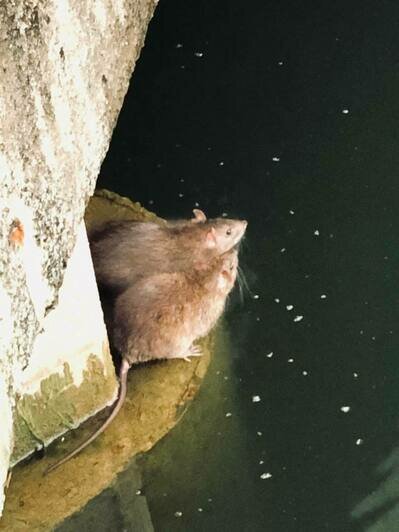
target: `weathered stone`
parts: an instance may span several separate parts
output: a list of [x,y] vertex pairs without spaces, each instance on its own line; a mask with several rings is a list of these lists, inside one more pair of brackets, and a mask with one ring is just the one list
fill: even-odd
[[[137,58],[142,45],[147,26],[155,8],[156,0],[0,0],[0,334],[0,390],[2,410],[2,425],[0,449],[0,492],[5,479],[12,446],[12,411],[16,389],[20,395],[33,395],[23,389],[23,372],[33,369],[32,357],[37,345],[40,332],[57,305],[59,290],[80,229],[86,204],[91,194]],[[18,454],[26,452],[36,438],[51,439],[52,428],[38,429],[34,418],[26,413],[26,401],[22,399],[24,421],[20,427],[22,432],[28,427],[34,438]],[[62,361],[58,360],[42,378],[61,371]],[[102,345],[97,351],[88,350],[87,355],[101,356],[107,350]],[[81,276],[81,291],[85,291],[86,279]],[[54,350],[53,357],[59,359],[58,353]],[[71,418],[68,422],[75,424],[77,420]],[[36,402],[37,388],[33,393]]]

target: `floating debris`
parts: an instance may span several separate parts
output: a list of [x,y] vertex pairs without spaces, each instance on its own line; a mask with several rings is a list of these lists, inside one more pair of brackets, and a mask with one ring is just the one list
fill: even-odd
[[260,402],[261,400],[260,396],[256,395],[252,397],[252,402],[255,403]]
[[196,206],[194,207],[198,207],[201,205],[197,202],[196,201],[194,205]]
[[287,305],[286,308],[289,312],[290,311],[294,308],[293,305],[289,304],[291,305]]
[[308,374],[308,373],[305,369],[303,372],[302,370],[302,375],[305,376],[309,375]]
[[354,378],[358,378],[358,373],[356,372],[353,373]]
[[182,517],[183,513],[180,511],[176,511],[174,515],[176,516],[174,517],[180,517],[178,518]]
[[264,463],[263,459],[262,461],[261,459],[259,462],[259,465],[263,465]]
[[361,438],[358,438],[356,441],[356,445],[358,446],[363,444],[364,442],[365,441]]
[[136,491],[136,495],[141,495],[142,493],[143,492],[139,489]]
[[232,413],[231,412],[227,412],[225,415],[226,419],[227,418],[232,416]]
[[203,52],[196,52],[193,54],[197,57],[203,57]]
[[294,362],[294,358],[289,358],[288,361],[288,363],[293,363]]
[[342,114],[349,114],[349,109],[346,108],[342,110]]
[[293,321],[295,322],[299,322],[303,319],[303,315],[297,315],[294,319]]
[[278,66],[282,66],[283,65],[283,61],[279,61],[278,64]]
[[197,512],[203,512],[203,510],[200,506],[197,510],[199,511]]
[[176,46],[176,48],[182,48],[183,46],[183,44],[181,43],[177,43]]
[[289,210],[289,213],[292,215],[294,215],[295,212],[293,210]]
[[280,299],[278,298],[274,298],[274,300],[276,303],[280,303]]
[[343,406],[339,409],[344,413],[348,413],[350,410],[350,406]]
[[280,160],[280,158],[275,156],[272,158],[273,163],[274,162],[279,162]]
[[283,253],[286,251],[286,248],[281,248],[280,252]]
[[260,296],[258,294],[254,294],[253,297],[253,299],[259,299]]
[[273,352],[269,352],[266,356],[269,358],[272,358],[274,353]]
[[262,436],[263,433],[261,431],[257,431],[257,435],[260,436]]
[[217,164],[219,164],[219,166],[224,166],[224,161],[221,161]]
[[272,478],[272,474],[268,472],[266,473],[264,473],[260,475],[260,478],[263,479],[268,479]]
[[326,299],[327,297],[327,295],[326,294],[322,294],[320,297],[320,299]]
[[319,236],[320,234],[319,230],[317,228],[314,232],[315,237],[316,236]]
[[183,198],[184,196],[184,194],[182,193],[180,193],[178,194],[179,198]]

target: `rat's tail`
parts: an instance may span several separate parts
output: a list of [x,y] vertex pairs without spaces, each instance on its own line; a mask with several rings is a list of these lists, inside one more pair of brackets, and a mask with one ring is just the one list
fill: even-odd
[[49,467],[44,471],[44,475],[47,475],[68,461],[82,451],[87,446],[91,443],[108,427],[118,414],[125,400],[127,388],[127,374],[130,367],[129,363],[123,358],[119,375],[120,381],[120,387],[118,399],[110,415],[100,427],[86,440],[64,457]]

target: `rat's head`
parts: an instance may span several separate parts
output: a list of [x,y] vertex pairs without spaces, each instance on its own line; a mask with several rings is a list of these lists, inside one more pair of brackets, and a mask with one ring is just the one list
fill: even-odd
[[237,248],[233,248],[223,254],[220,258],[219,270],[218,279],[218,289],[227,295],[231,291],[233,287],[237,277],[238,267],[238,252]]
[[218,218],[214,220],[209,220],[207,223],[209,230],[207,231],[206,242],[208,249],[214,249],[217,255],[220,255],[236,246],[243,236],[247,226],[247,220],[239,220]]

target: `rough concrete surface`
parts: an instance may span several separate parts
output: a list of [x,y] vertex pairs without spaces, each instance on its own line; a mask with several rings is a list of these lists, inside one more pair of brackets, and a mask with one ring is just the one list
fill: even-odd
[[16,374],[29,366],[35,340],[42,328],[44,319],[57,304],[58,293],[69,258],[73,250],[85,207],[93,188],[142,43],[157,0],[0,0],[0,334],[0,395],[9,399],[2,401],[2,428],[0,448],[0,492],[6,476],[6,468],[12,448],[12,415]]

